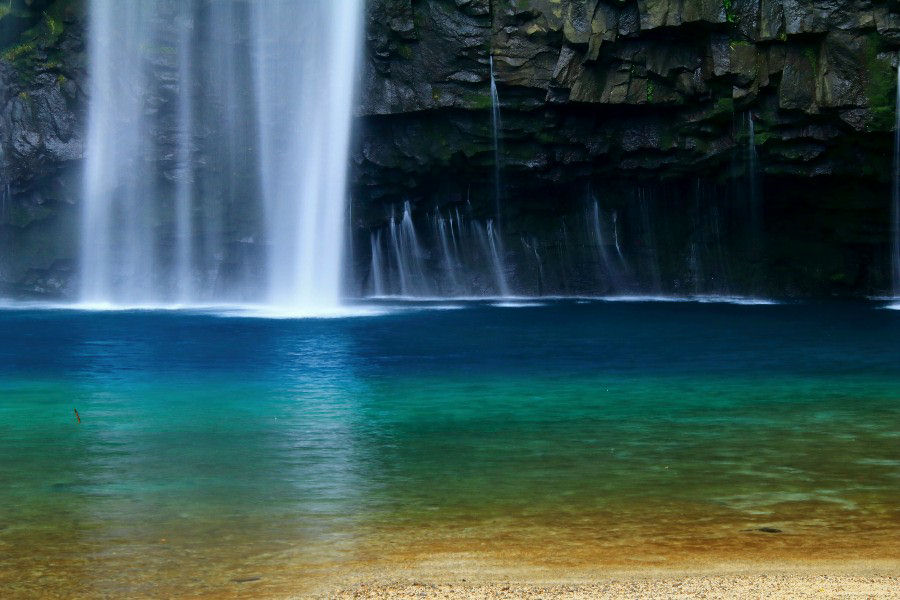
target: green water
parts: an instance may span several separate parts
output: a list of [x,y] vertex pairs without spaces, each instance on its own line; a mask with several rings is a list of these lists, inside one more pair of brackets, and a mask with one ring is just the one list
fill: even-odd
[[[800,556],[828,543],[847,557],[880,557],[900,539],[900,314],[867,304],[753,306],[555,302],[511,309],[470,302],[452,310],[393,309],[379,316],[315,320],[282,320],[190,313],[102,313],[10,310],[0,314],[0,582],[22,596],[47,588],[60,595],[229,593],[237,578],[259,577],[258,586],[282,576],[306,577],[360,562],[468,550],[541,562],[669,561],[710,548],[726,557]],[[781,533],[758,534],[762,526]]]

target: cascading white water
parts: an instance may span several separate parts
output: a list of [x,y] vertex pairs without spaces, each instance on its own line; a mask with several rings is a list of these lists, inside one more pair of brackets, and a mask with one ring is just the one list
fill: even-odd
[[370,269],[371,277],[371,288],[373,296],[384,296],[386,288],[384,280],[384,271],[381,244],[381,231],[371,233],[370,237],[371,259]]
[[410,204],[407,200],[404,204],[403,214],[400,226],[400,245],[402,254],[406,257],[410,276],[406,279],[409,284],[407,291],[421,296],[427,285],[424,264],[424,252],[419,242],[412,216]]
[[897,86],[895,106],[895,124],[893,158],[892,191],[892,293],[895,298],[900,298],[900,61],[898,61],[897,72]]
[[482,297],[509,296],[511,292],[507,275],[508,268],[502,243],[497,235],[493,221],[482,222],[465,219],[457,208],[444,217],[438,210],[425,221],[431,226],[418,229],[411,204],[404,202],[402,216],[398,218],[392,206],[385,228],[371,232],[368,283],[363,292],[378,296],[429,297],[450,297],[473,296]]
[[498,234],[495,230],[494,222],[488,219],[487,226],[487,234],[491,252],[492,263],[496,279],[496,284],[501,296],[506,297],[510,296],[510,289],[507,280],[503,248]]
[[346,205],[346,174],[353,101],[354,74],[360,36],[362,0],[324,0],[299,4],[293,0],[270,0],[252,3],[252,15],[255,26],[255,80],[259,110],[259,132],[261,175],[268,236],[268,302],[292,308],[328,308],[339,304]]
[[500,105],[499,96],[494,71],[493,55],[489,56],[490,78],[491,112],[492,118],[492,135],[494,155],[494,186],[495,216],[498,226],[501,222],[501,156],[499,139],[499,135],[501,127],[500,112]]
[[[193,297],[192,288],[192,259],[194,238],[192,225],[193,193],[193,169],[192,154],[193,112],[191,86],[181,85],[178,101],[178,127],[177,160],[181,170],[176,185],[175,215],[177,227],[176,234],[175,275],[175,296],[178,302],[188,302]],[[178,69],[179,82],[188,82],[192,80],[191,74],[192,58],[190,4],[182,5],[180,18]]]
[[544,272],[543,261],[538,248],[539,243],[536,237],[532,237],[530,241],[529,241],[522,237],[521,242],[524,248],[534,256],[536,269],[537,269],[537,285],[538,295],[540,295],[544,287]]
[[622,252],[619,240],[618,223],[618,215],[617,211],[613,211],[612,216],[613,228],[614,246],[618,257],[624,268],[625,264],[624,256]]
[[[598,201],[594,200],[589,209],[588,221],[590,225],[589,237],[593,240],[596,257],[600,266],[599,273],[600,279],[605,281],[614,293],[623,291],[623,282],[619,267],[611,258],[602,230],[600,207]],[[618,258],[623,261],[621,251],[618,247],[617,231],[614,236]]]
[[756,145],[755,124],[752,111],[747,111],[747,120],[748,139],[747,144],[747,168],[750,220],[750,239],[755,255],[761,251],[762,237],[762,210],[760,190],[760,180],[758,166],[758,153]]
[[[80,260],[81,301],[117,305],[219,302],[236,299],[260,302],[293,312],[330,310],[340,303],[346,203],[346,177],[357,58],[362,34],[363,0],[269,0],[249,3],[238,0],[161,0],[154,2],[90,0],[89,64],[91,80]],[[262,246],[263,254],[247,246]]]
[[407,257],[401,245],[400,232],[393,214],[392,213],[389,223],[389,238],[395,261],[399,285],[399,293],[404,296],[409,295],[411,274],[409,269]]
[[153,143],[144,105],[146,95],[152,91],[152,75],[140,55],[145,47],[154,47],[156,13],[149,3],[92,0],[90,7],[89,64],[91,79],[84,188],[84,209],[81,234],[81,299],[93,303],[129,303],[158,301],[155,292],[155,207],[149,200],[155,197],[154,175],[149,166]]
[[748,173],[750,185],[750,192],[751,200],[755,203],[757,199],[758,192],[757,187],[757,166],[758,158],[755,139],[755,125],[752,112],[747,111],[748,127],[748,145],[747,149],[748,159]]
[[450,234],[448,234],[446,220],[438,214],[434,217],[439,239],[445,275],[450,285],[451,293],[458,294],[461,288],[457,271],[459,261],[452,248],[448,238],[452,235],[452,220],[450,224]]

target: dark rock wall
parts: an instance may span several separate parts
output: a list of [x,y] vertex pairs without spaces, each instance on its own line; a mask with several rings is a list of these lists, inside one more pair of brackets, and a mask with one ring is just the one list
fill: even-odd
[[583,175],[614,177],[699,175],[725,177],[742,132],[731,124],[752,111],[761,166],[769,174],[887,176],[889,133],[893,128],[896,50],[900,42],[900,5],[888,2],[695,0],[602,1],[598,0],[541,0],[449,1],[374,0],[370,2],[368,52],[359,111],[365,123],[357,161],[360,183],[375,188],[390,183],[384,173],[395,172],[400,186],[460,161],[487,165],[492,161],[489,124],[489,55],[493,53],[503,112],[504,169],[556,181]]
[[[535,227],[516,207],[544,216],[547,206],[557,206],[559,214],[576,209],[589,187],[605,206],[626,210],[637,188],[649,190],[657,221],[684,220],[695,200],[693,192],[672,198],[673,189],[690,190],[695,182],[716,186],[732,205],[725,250],[744,266],[735,270],[739,290],[783,294],[876,293],[887,286],[891,143],[894,120],[897,50],[900,45],[900,4],[894,2],[775,0],[563,0],[379,1],[369,3],[368,53],[362,87],[360,141],[354,158],[356,197],[368,210],[357,210],[358,227],[377,225],[385,213],[373,207],[405,197],[425,207],[475,199],[489,215],[494,162],[489,107],[489,58],[492,54],[502,109],[502,171],[504,203],[512,216],[505,228],[512,237],[530,234]],[[762,256],[746,259],[751,215],[740,216],[752,179],[758,179]],[[657,232],[665,241],[659,253],[686,266],[691,236],[672,239]],[[690,279],[687,267],[673,264],[662,273],[670,290]],[[748,174],[752,116],[757,174]]]
[[84,130],[86,103],[85,48],[82,4],[76,0],[14,0],[0,8],[0,291],[15,295],[58,296],[69,288],[77,252],[77,205],[80,195],[80,166],[84,151]]
[[[743,266],[729,269],[740,290],[782,294],[867,294],[886,290],[888,282],[889,190],[897,52],[900,47],[900,2],[848,0],[368,0],[367,39],[360,84],[357,135],[352,161],[356,272],[350,289],[365,279],[367,231],[384,224],[390,205],[409,200],[419,214],[465,203],[475,219],[493,215],[494,156],[490,113],[489,58],[492,54],[502,109],[501,152],[504,233],[510,240],[543,234],[549,240],[569,215],[583,212],[585,198],[598,198],[606,210],[634,210],[636,189],[650,199],[654,222],[667,224],[670,235],[659,235],[662,276],[670,288],[687,285],[692,223],[688,217],[699,187],[712,191],[727,212],[726,249]],[[77,221],[86,101],[84,7],[80,0],[15,0],[0,14],[0,286],[15,294],[66,294],[77,251]],[[759,223],[766,253],[749,257],[751,214],[744,209],[754,185],[762,200]],[[757,179],[750,172],[749,118],[753,118]],[[512,266],[522,262],[509,242]]]

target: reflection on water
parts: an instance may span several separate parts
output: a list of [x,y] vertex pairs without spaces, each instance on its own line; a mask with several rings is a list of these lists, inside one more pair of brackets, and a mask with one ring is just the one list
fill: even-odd
[[900,538],[900,458],[896,313],[865,305],[753,306],[555,302],[511,311],[481,303],[458,310],[396,312],[373,318],[291,321],[189,314],[9,311],[0,316],[0,582],[21,597],[52,589],[61,596],[227,594],[297,589],[338,569],[461,550],[540,564],[656,564],[705,557],[765,559],[888,557]]

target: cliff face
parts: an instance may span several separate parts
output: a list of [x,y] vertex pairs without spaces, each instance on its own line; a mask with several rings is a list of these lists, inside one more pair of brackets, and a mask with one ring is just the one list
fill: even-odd
[[[655,251],[664,289],[702,289],[706,286],[690,263],[700,254],[728,253],[733,266],[721,269],[711,288],[782,294],[872,293],[886,288],[891,134],[893,130],[896,52],[900,44],[900,4],[894,2],[777,0],[591,0],[423,1],[383,0],[369,3],[369,55],[362,84],[360,140],[355,158],[356,198],[367,207],[404,198],[434,210],[466,200],[489,214],[494,158],[490,113],[490,56],[499,92],[502,124],[500,134],[503,193],[511,234],[527,237],[543,229],[544,240],[566,225],[557,221],[594,198],[610,213],[646,223],[631,232],[636,253]],[[378,226],[386,212],[358,210],[360,227]],[[660,275],[644,267],[643,280]]]
[[77,248],[77,205],[80,194],[80,165],[84,150],[85,88],[83,11],[79,2],[68,0],[47,1],[35,0],[27,4],[17,1],[0,10],[0,254],[0,291],[18,295],[58,295],[70,285]]
[[489,124],[489,58],[492,53],[503,114],[504,168],[551,181],[567,180],[575,176],[632,177],[716,174],[729,167],[735,148],[746,142],[747,130],[739,121],[753,114],[760,167],[768,174],[886,176],[887,133],[893,129],[896,49],[900,43],[900,4],[890,2],[778,0],[584,0],[430,1],[376,0],[370,3],[367,60],[360,111],[366,124],[357,158],[361,184],[384,185],[386,170],[405,183],[436,169],[492,160]]
[[[660,279],[700,289],[690,256],[710,246],[709,206],[725,216],[717,251],[744,256],[729,268],[731,280],[766,282],[735,287],[779,294],[870,293],[886,289],[891,156],[897,53],[900,43],[900,3],[864,0],[368,0],[366,51],[361,75],[357,133],[352,160],[353,225],[358,249],[368,247],[368,232],[386,225],[390,207],[408,200],[421,216],[465,205],[475,218],[494,217],[495,151],[491,117],[490,56],[500,99],[499,157],[504,228],[510,240],[529,239],[546,251],[588,200],[598,201],[605,229],[609,218],[665,224],[633,228],[635,255],[650,253],[646,240],[653,229]],[[0,282],[15,294],[66,294],[73,265],[85,113],[84,8],[74,0],[15,0],[16,12],[0,15],[0,209]],[[589,291],[578,274],[526,289],[534,291]],[[353,291],[365,289],[367,252],[357,251]],[[526,273],[524,250],[507,243],[511,270]],[[763,255],[749,250],[758,235],[765,239]]]

